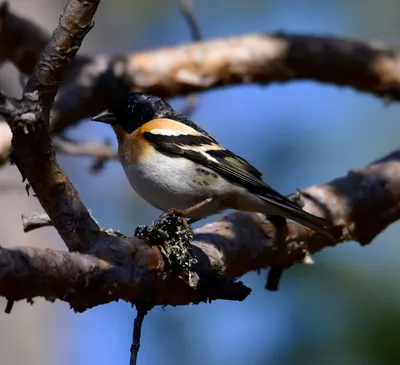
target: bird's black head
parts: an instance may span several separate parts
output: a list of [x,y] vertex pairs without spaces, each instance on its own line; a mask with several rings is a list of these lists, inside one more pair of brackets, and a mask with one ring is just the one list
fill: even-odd
[[93,117],[91,120],[106,123],[112,125],[120,125],[129,134],[150,120],[158,118],[176,118],[177,113],[174,110],[169,104],[162,99],[156,96],[135,92],[133,92],[126,95],[117,102],[114,105]]

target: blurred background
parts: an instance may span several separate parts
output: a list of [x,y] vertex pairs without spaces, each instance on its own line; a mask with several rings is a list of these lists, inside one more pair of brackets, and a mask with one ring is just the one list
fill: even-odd
[[[400,325],[399,254],[399,224],[394,224],[374,240],[372,245],[362,248],[357,243],[350,243],[316,254],[314,266],[297,265],[286,273],[278,293],[264,291],[265,274],[249,273],[241,279],[254,290],[248,299],[240,303],[218,301],[211,304],[158,308],[151,311],[144,324],[139,364],[243,365],[250,364],[397,365],[400,354],[398,330]],[[326,181],[361,167],[398,147],[400,108],[398,104],[385,105],[382,100],[344,88],[308,82],[294,82],[266,86],[241,86],[210,91],[200,95],[198,105],[192,118],[215,136],[222,144],[248,159],[263,172],[267,182],[283,193]],[[2,364],[128,364],[132,322],[136,313],[129,304],[121,302],[101,306],[81,314],[74,314],[65,303],[58,301],[53,304],[37,299],[34,306],[21,302],[16,304],[11,315],[1,313],[7,302],[0,298],[0,358]],[[197,0],[194,7],[205,38],[278,30],[302,33],[329,34],[382,41],[394,47],[400,43],[399,0]],[[80,52],[93,55],[100,53],[119,54],[190,41],[190,33],[179,11],[178,0],[103,0],[97,14],[95,27],[86,38]],[[112,227],[131,234],[137,225],[148,223],[159,214],[132,191],[118,163],[111,163],[97,176],[89,172],[90,159],[61,157],[61,162],[86,204],[104,227]],[[26,196],[19,174],[13,167],[0,168],[0,215],[1,245],[31,245],[65,250],[65,246],[51,227],[26,234],[22,232],[20,213],[41,210],[35,198]],[[66,0],[11,0],[11,9],[37,22],[50,31],[55,27]],[[69,135],[83,139],[108,137],[115,141],[109,126],[84,122],[69,131]],[[15,95],[20,93],[18,75],[11,65],[5,65],[0,74],[0,87]],[[182,98],[170,100],[177,109],[182,105]]]

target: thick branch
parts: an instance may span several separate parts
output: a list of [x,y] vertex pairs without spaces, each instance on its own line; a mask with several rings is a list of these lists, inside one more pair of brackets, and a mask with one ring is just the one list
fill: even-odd
[[223,86],[254,83],[265,85],[276,82],[286,82],[296,80],[312,80],[344,86],[348,86],[360,91],[368,92],[390,100],[400,100],[399,54],[389,49],[366,43],[331,37],[294,35],[290,34],[256,34],[236,37],[224,38],[122,56],[109,61],[108,66],[102,71],[96,58],[85,66],[82,71],[92,70],[91,76],[92,84],[85,84],[82,73],[76,71],[76,82],[60,92],[60,97],[54,106],[53,130],[58,131],[82,118],[90,116],[104,108],[113,100],[129,90],[137,90],[166,97],[188,94]]
[[[198,274],[173,272],[164,263],[159,247],[136,239],[134,245],[127,246],[128,242],[100,229],[81,201],[78,194],[62,170],[58,166],[50,136],[48,113],[66,68],[78,50],[83,38],[92,25],[92,18],[100,0],[69,0],[59,23],[37,64],[34,72],[28,81],[21,101],[7,97],[4,93],[0,93],[0,113],[7,121],[13,133],[13,159],[23,175],[28,181],[52,222],[71,251],[89,252],[96,256],[107,260],[107,268],[114,265],[121,270],[129,270],[118,290],[110,286],[105,292],[96,288],[98,292],[106,293],[110,296],[114,290],[113,301],[128,294],[132,299],[141,295],[140,302],[153,301],[157,304],[163,301],[154,293],[161,285],[168,284],[167,278],[177,282],[174,288],[183,287],[194,301],[222,298],[242,300],[248,295],[250,290],[242,284],[214,275],[210,278],[204,278],[199,285]],[[94,266],[89,258],[78,262],[76,267],[71,266],[76,256],[47,251],[44,255],[38,255],[33,252],[19,256],[17,271],[24,276],[36,277],[41,284],[42,295],[48,296],[42,291],[49,290],[58,274],[63,281],[59,282],[60,286],[54,297],[59,297],[61,287],[68,288],[61,298],[65,300],[73,287],[74,293],[71,299],[75,308],[82,309],[98,304],[99,298],[85,303],[73,298],[80,287],[87,289],[93,277]],[[113,269],[110,277],[95,276],[95,286],[106,287],[108,282],[114,286],[118,282]],[[6,292],[10,302],[21,298],[21,294]],[[45,287],[42,273],[48,271],[52,276],[48,283]],[[210,282],[216,291],[204,293],[204,285]],[[4,267],[9,267],[8,263],[13,262],[4,250]],[[95,259],[98,270],[104,269],[104,264]],[[13,286],[21,280],[21,275],[16,275]],[[166,278],[153,275],[162,273],[169,274]],[[67,273],[75,273],[72,282]],[[22,262],[26,262],[25,271],[21,269]],[[127,247],[135,251],[127,252]],[[46,254],[51,257],[46,261]],[[192,280],[192,276],[196,276],[196,280]]]
[[[333,222],[333,228],[330,230],[337,243],[346,242],[352,240],[364,245],[369,243],[390,224],[400,219],[400,150],[398,150],[358,171],[351,171],[346,176],[335,179],[328,183],[310,187],[301,191],[304,202],[304,209],[318,216],[327,218]],[[289,266],[297,261],[310,260],[306,253],[314,253],[330,245],[329,241],[303,226],[292,222],[288,224],[287,246],[283,250],[276,246],[274,226],[260,214],[253,214],[237,212],[229,215],[223,219],[206,225],[196,230],[194,246],[198,247],[197,255],[200,260],[202,270],[208,270],[212,267],[221,269],[223,274],[231,278],[240,276],[249,271],[272,266]],[[96,256],[107,258],[108,247],[103,245],[96,245]],[[124,253],[124,257],[130,256]]]
[[[288,224],[287,247],[278,247],[274,226],[260,214],[236,213],[196,230],[194,249],[199,261],[195,269],[200,278],[197,286],[191,286],[166,264],[159,248],[136,238],[120,238],[101,231],[88,212],[71,183],[56,162],[48,126],[48,111],[64,72],[90,26],[98,0],[70,0],[57,28],[28,84],[22,101],[17,101],[0,94],[0,111],[12,128],[14,152],[17,162],[58,231],[70,249],[85,252],[91,256],[28,249],[0,251],[0,294],[13,299],[28,298],[39,295],[67,300],[77,308],[82,309],[121,298],[133,302],[150,302],[154,304],[185,304],[211,298],[243,299],[249,293],[246,288],[228,281],[249,271],[269,267],[287,267],[298,261],[309,260],[309,255],[327,246],[328,242],[302,226],[292,223]],[[108,72],[100,74],[98,81],[81,108],[74,106],[84,116],[86,103],[96,94],[96,108],[101,108],[102,98],[113,89],[109,81],[122,81],[126,88],[138,87],[145,91],[170,96],[234,83],[284,81],[295,78],[313,78],[317,80],[345,84],[381,95],[398,98],[398,85],[393,72],[397,66],[394,52],[359,43],[325,38],[278,35],[272,36],[254,35],[206,42],[134,55],[110,62]],[[304,191],[305,209],[334,222],[332,233],[338,243],[352,239],[367,244],[388,225],[400,217],[400,151],[396,152],[362,170],[320,186],[314,186]],[[114,285],[105,293],[99,285]],[[82,87],[79,78],[75,78],[78,89]],[[21,284],[11,286],[12,279]],[[92,291],[92,287],[100,293],[96,296]],[[55,289],[54,280],[60,285]],[[161,56],[163,63],[156,62]],[[84,286],[80,276],[85,277]],[[375,65],[385,65],[383,69]],[[71,84],[64,87],[76,87]]]
[[[52,112],[52,128],[57,132],[85,117],[91,116],[108,106],[110,102],[128,90],[136,90],[168,97],[187,94],[222,86],[250,83],[265,84],[305,79],[345,86],[392,100],[400,100],[400,70],[399,53],[382,45],[328,36],[316,36],[276,33],[274,34],[257,34],[223,38],[132,54],[123,55],[112,59],[103,56],[91,57],[78,57],[68,70],[67,83],[61,90]],[[3,60],[10,60],[23,72],[29,73],[33,71],[34,59],[38,58],[49,36],[42,31],[31,32],[35,25],[8,12],[6,7],[0,18],[2,25],[0,29],[0,55]]]
[[93,18],[98,6],[100,0],[85,1],[79,0],[70,0],[64,10],[60,18],[58,27],[54,31],[44,50],[39,58],[34,70],[28,81],[24,91],[25,97],[29,94],[39,92],[38,100],[42,108],[42,112],[46,115],[49,113],[60,84],[70,62],[74,59],[76,54],[79,49],[84,38],[93,26]]
[[[0,254],[0,294],[14,299],[27,298],[39,295],[52,297],[67,301],[81,309],[119,299],[135,302],[151,300],[153,304],[186,304],[203,300],[205,295],[210,295],[210,288],[214,288],[218,298],[232,298],[232,290],[215,289],[215,273],[232,279],[254,270],[270,267],[288,267],[297,262],[310,262],[309,255],[329,246],[329,242],[315,233],[295,223],[289,223],[286,248],[277,247],[273,225],[260,214],[234,213],[219,221],[208,224],[196,230],[193,245],[198,261],[196,269],[202,279],[196,289],[190,288],[174,273],[168,269],[157,247],[148,245],[136,238],[107,240],[99,239],[91,252],[92,256],[27,249],[3,250]],[[311,187],[302,191],[306,210],[318,215],[330,218],[335,223],[331,231],[337,243],[354,240],[366,245],[390,224],[400,218],[400,149],[361,170],[352,172],[327,184]],[[106,283],[104,288],[114,285],[110,291],[98,287],[100,281]],[[28,281],[31,285],[11,285],[16,279],[19,284]],[[245,297],[245,289],[239,286],[236,290]]]
[[0,61],[11,61],[22,73],[29,74],[33,72],[36,63],[50,36],[47,32],[38,25],[20,16],[13,13],[9,10],[9,3],[5,0],[0,6]]
[[37,197],[70,250],[84,251],[90,247],[91,239],[99,232],[99,228],[81,201],[77,192],[65,174],[60,168],[56,159],[50,136],[48,115],[62,78],[71,59],[73,59],[84,37],[92,25],[92,19],[97,8],[99,0],[70,0],[64,10],[59,23],[38,62],[32,75],[29,79],[21,101],[12,100],[1,94],[1,113],[7,120],[13,133],[12,145],[14,149],[13,157],[23,176],[27,178]]
[[[0,247],[0,295],[4,296],[13,300],[30,299],[39,296],[52,300],[59,299],[70,303],[75,310],[82,311],[91,307],[113,301],[124,300],[132,303],[140,301],[158,304],[178,304],[183,301],[199,303],[197,302],[215,299],[242,300],[249,294],[250,290],[240,283],[236,283],[234,290],[216,291],[214,297],[202,292],[200,287],[196,290],[192,289],[175,275],[168,275],[158,250],[155,246],[144,255],[139,240],[133,240],[137,242],[125,242],[130,246],[141,250],[140,256],[147,259],[146,266],[141,266],[138,261],[136,266],[125,266],[114,265],[93,256],[77,253],[61,252],[30,247],[19,247],[8,249]],[[157,275],[163,272],[169,276],[163,280],[158,279]],[[155,266],[156,262],[161,263],[161,267]]]
[[[279,33],[270,35],[264,34],[246,35],[237,37],[223,38],[117,57],[113,59],[103,56],[93,58],[79,56],[70,65],[66,79],[52,110],[52,132],[59,132],[83,118],[94,115],[126,91],[135,90],[157,94],[165,97],[188,94],[222,86],[247,83],[258,83],[265,84],[306,79],[346,86],[392,100],[400,100],[400,66],[398,53],[381,45],[326,36],[305,36]],[[10,60],[21,72],[30,73],[50,36],[37,25],[10,12],[7,4],[3,3],[0,9],[0,60]],[[60,66],[64,70],[73,55],[65,49],[76,51],[76,46],[70,43],[72,33],[67,35],[62,29],[56,33],[53,46],[57,46],[57,42],[62,42],[60,49]],[[7,160],[10,141],[7,135],[0,140],[0,163]],[[80,20],[84,29],[82,35],[91,27],[90,21],[84,18],[88,13],[84,12]],[[47,100],[54,98],[53,79],[46,82],[52,89]],[[41,60],[47,65],[49,58]],[[75,32],[77,28],[69,30]]]

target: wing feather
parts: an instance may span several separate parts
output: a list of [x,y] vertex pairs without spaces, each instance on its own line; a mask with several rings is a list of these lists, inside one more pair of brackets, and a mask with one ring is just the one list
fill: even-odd
[[214,139],[208,138],[208,136],[192,136],[188,135],[176,136],[168,136],[144,132],[144,138],[153,143],[162,150],[174,154],[184,156],[205,166],[215,171],[220,173],[227,178],[244,186],[254,194],[258,194],[268,201],[284,208],[290,208],[297,211],[302,211],[299,207],[261,180],[263,174],[249,163],[249,162],[217,144]]
[[254,167],[249,162],[230,151],[223,148],[213,139],[205,135],[199,136],[193,136],[189,135],[181,136],[162,135],[145,132],[143,137],[153,143],[162,151],[187,158],[213,170],[230,180],[239,184],[245,187],[251,192],[280,210],[288,217],[318,232],[330,240],[334,241],[332,235],[323,227],[330,227],[332,223],[322,218],[313,215],[303,210],[286,197],[282,195],[271,187],[263,182],[261,172]]

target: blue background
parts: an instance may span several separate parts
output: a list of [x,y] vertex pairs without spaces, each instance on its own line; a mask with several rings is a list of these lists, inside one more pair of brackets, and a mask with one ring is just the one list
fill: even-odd
[[[279,293],[264,291],[265,274],[248,273],[241,280],[254,290],[248,299],[241,303],[221,301],[210,304],[157,308],[151,311],[144,324],[139,364],[166,364],[221,365],[264,364],[275,365],[294,364],[398,364],[400,353],[398,330],[400,324],[399,257],[399,224],[394,224],[375,239],[372,245],[362,248],[354,242],[325,250],[315,256],[316,264],[312,266],[299,265],[286,272]],[[400,133],[399,106],[395,103],[387,106],[378,98],[349,89],[307,81],[263,86],[237,86],[202,93],[192,119],[210,132],[222,144],[249,160],[264,173],[265,181],[283,193],[289,193],[304,187],[325,182],[359,168],[397,148]],[[204,38],[279,30],[298,33],[326,34],[371,40],[381,40],[394,47],[398,44],[400,31],[399,19],[400,3],[394,0],[274,0],[197,0],[195,7]],[[180,15],[177,1],[138,1],[106,0],[101,3],[96,19],[96,25],[85,40],[81,52],[94,55],[98,53],[119,54],[191,41],[187,25]],[[59,364],[128,364],[134,311],[129,304],[120,302],[101,306],[81,314],[74,314],[65,303],[56,302],[57,314],[52,316],[51,357]],[[104,227],[112,227],[131,234],[137,225],[148,223],[159,214],[132,191],[118,163],[110,163],[98,176],[89,173],[90,158],[63,157],[60,160],[84,201]],[[116,143],[111,129],[107,126],[85,121],[68,133],[81,139],[110,137]],[[170,100],[175,107],[182,107],[182,98]]]

